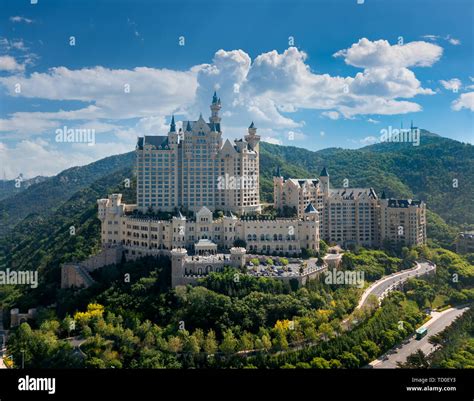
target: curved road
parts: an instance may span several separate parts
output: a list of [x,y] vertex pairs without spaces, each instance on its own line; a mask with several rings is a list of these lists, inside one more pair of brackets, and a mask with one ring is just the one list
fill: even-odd
[[441,312],[432,312],[432,318],[422,326],[428,328],[428,334],[420,340],[416,340],[415,336],[413,335],[400,346],[394,348],[383,356],[371,363],[373,368],[397,368],[397,362],[405,362],[408,356],[420,349],[427,355],[431,353],[435,350],[435,346],[429,343],[429,338],[434,335],[442,331],[447,327],[451,325],[454,320],[468,310],[470,307],[465,307],[461,308],[451,308]]
[[374,283],[364,292],[356,309],[363,307],[367,302],[369,295],[375,295],[379,299],[383,298],[386,294],[386,291],[389,291],[410,278],[421,276],[435,271],[436,266],[430,262],[417,262],[415,268],[398,272],[382,278]]

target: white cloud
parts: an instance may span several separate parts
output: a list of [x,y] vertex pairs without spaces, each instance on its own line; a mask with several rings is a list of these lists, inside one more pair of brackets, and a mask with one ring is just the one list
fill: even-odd
[[435,41],[441,37],[438,35],[426,34],[428,35],[423,35],[422,38],[427,39],[433,41]]
[[13,146],[9,147],[4,143],[0,143],[0,163],[7,179],[13,179],[22,173],[25,178],[31,178],[38,175],[50,176],[54,175],[67,168],[74,166],[84,165],[113,154],[118,154],[128,152],[131,150],[129,146],[120,142],[96,143],[93,147],[86,144],[51,144],[39,138],[35,140],[23,140],[18,142]]
[[320,114],[326,117],[327,117],[332,120],[338,120],[340,116],[340,114],[336,111],[325,111],[327,112],[323,112]]
[[452,37],[451,34],[449,34],[443,38],[447,41],[452,45],[457,46],[461,44],[461,41],[459,39],[455,38]]
[[[434,93],[431,89],[423,88],[413,72],[406,67],[413,65],[430,65],[441,56],[442,48],[423,41],[391,46],[384,40],[372,42],[364,38],[350,48],[336,53],[348,62],[367,67],[353,77],[345,77],[314,73],[306,62],[308,55],[292,46],[282,53],[272,51],[258,55],[254,61],[243,50],[217,51],[211,63],[197,65],[185,71],[139,67],[130,70],[95,67],[72,70],[65,67],[52,68],[46,72],[0,77],[0,83],[10,96],[29,98],[84,102],[78,109],[41,112],[15,112],[0,121],[0,130],[10,137],[24,138],[51,132],[52,129],[63,124],[112,123],[111,128],[119,138],[128,138],[142,132],[140,125],[151,124],[155,127],[153,133],[163,133],[164,119],[172,113],[195,119],[200,111],[207,115],[212,89],[218,89],[225,114],[224,135],[232,127],[241,127],[253,120],[260,129],[271,128],[283,134],[289,130],[299,131],[305,122],[295,120],[290,114],[302,109],[322,110],[322,115],[332,119],[368,114],[389,115],[420,111],[422,106],[414,102],[405,100],[420,95],[430,95]],[[381,65],[383,57],[401,59],[394,65]],[[130,119],[141,119],[138,127],[132,127],[124,122]],[[13,92],[17,82],[23,87],[20,94]]]
[[362,38],[348,49],[341,50],[335,53],[333,57],[343,57],[346,64],[355,66],[368,68],[375,67],[407,67],[414,66],[425,67],[430,66],[439,60],[444,50],[440,46],[430,43],[421,41],[411,42],[401,45],[390,45],[387,40],[383,40],[371,41],[366,38]]
[[428,95],[434,94],[433,90],[422,88],[420,83],[416,78],[414,73],[410,70],[404,67],[400,68],[391,67],[387,68],[373,68],[367,69],[362,73],[357,73],[350,87],[351,92],[362,95],[375,95],[381,97],[395,98],[399,97],[410,98],[419,94]]
[[0,71],[10,71],[8,72],[24,71],[25,68],[23,64],[19,64],[15,59],[14,57],[6,55],[2,56],[0,56]]
[[372,136],[368,136],[360,140],[360,143],[364,145],[369,145],[374,144],[379,142],[379,139],[376,137]]
[[367,120],[368,122],[374,124],[378,124],[380,121],[370,118]]
[[272,143],[270,144],[282,145],[282,141],[276,138],[270,137],[264,137],[261,139],[263,142]]
[[468,92],[460,95],[459,98],[452,102],[451,108],[456,111],[460,111],[461,109],[465,108],[469,110],[474,111],[474,92]]
[[15,23],[19,23],[23,22],[27,24],[31,24],[33,21],[33,20],[20,16],[13,16],[9,18],[10,21]]
[[453,78],[447,81],[445,80],[441,80],[439,81],[445,89],[450,90],[458,90],[461,88],[462,82],[457,78]]

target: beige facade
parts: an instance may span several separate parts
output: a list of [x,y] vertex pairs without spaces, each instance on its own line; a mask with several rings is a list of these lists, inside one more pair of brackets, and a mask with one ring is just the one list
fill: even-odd
[[259,187],[259,146],[260,138],[253,123],[248,127],[248,132],[244,139],[223,142],[219,112],[222,106],[215,93],[211,105],[211,116],[207,123],[202,116],[196,121],[183,121],[183,127],[177,131],[173,116],[167,136],[145,136],[139,138],[136,149],[137,161],[137,206],[139,210],[172,211],[176,208],[184,208],[196,213],[203,205],[212,210],[230,211],[240,214],[260,212]]
[[218,219],[214,219],[211,211],[206,207],[202,207],[195,215],[195,219],[187,219],[180,214],[169,220],[158,220],[133,216],[129,212],[134,209],[136,205],[126,205],[121,202],[121,194],[111,194],[108,199],[99,199],[98,204],[98,216],[102,223],[101,239],[103,247],[118,245],[122,246],[127,257],[135,257],[158,253],[180,247],[192,250],[197,242],[204,239],[210,240],[217,245],[220,250],[228,250],[233,247],[235,240],[245,240],[249,252],[260,253],[273,253],[295,255],[300,254],[302,248],[308,248],[319,251],[319,213],[315,210],[308,211],[304,214],[302,219],[264,219],[259,216],[246,216],[239,218],[230,213]]
[[399,243],[408,246],[426,244],[426,207],[424,202],[404,199],[403,200],[393,199],[380,199],[381,231],[381,242],[387,241]]
[[331,243],[336,243],[344,247],[355,245],[367,247],[382,247],[385,241],[392,241],[410,246],[426,243],[426,204],[420,201],[388,199],[379,199],[373,188],[344,188],[334,189],[329,187],[329,175],[325,167],[321,173],[319,179],[284,179],[278,173],[274,180],[274,207],[281,211],[286,207],[295,208],[299,217],[310,203],[318,206],[321,238]]

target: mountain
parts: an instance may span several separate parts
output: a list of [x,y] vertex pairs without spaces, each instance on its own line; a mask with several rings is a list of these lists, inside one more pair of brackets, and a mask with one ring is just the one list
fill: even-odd
[[[442,217],[450,225],[474,225],[474,149],[472,145],[463,143],[421,130],[420,146],[414,146],[410,143],[379,143],[356,150],[334,148],[313,152],[301,148],[280,146],[263,143],[261,149],[262,196],[265,200],[270,201],[272,190],[272,167],[279,165],[283,175],[298,178],[308,176],[317,177],[323,165],[328,168],[332,187],[343,187],[343,179],[349,179],[349,187],[366,186],[373,187],[379,194],[384,190],[388,196],[417,198],[426,201],[428,208]],[[299,177],[294,176],[298,173]]]
[[78,191],[87,187],[100,178],[108,175],[112,172],[128,166],[132,166],[136,157],[133,152],[120,155],[108,157],[82,167],[73,167],[68,169],[53,177],[43,179],[36,183],[30,185],[14,195],[0,200],[0,238],[9,232],[21,221],[28,216],[37,214],[44,217],[52,214],[61,204],[67,200]]
[[[279,146],[266,143],[261,144],[261,200],[271,202],[273,190],[272,181],[274,169],[279,166],[283,175],[297,178],[318,177],[322,166],[328,166],[332,186],[342,186],[343,179],[347,178],[350,186],[372,186],[379,194],[384,189],[389,196],[421,198],[428,204],[428,237],[438,244],[449,247],[462,224],[474,224],[474,214],[472,209],[474,170],[473,146],[433,135],[416,147],[409,144],[376,144],[357,150],[349,150],[334,148],[313,152],[302,148]],[[123,182],[125,178],[133,177],[135,155],[131,152],[106,158],[86,166],[69,169],[40,183],[32,185],[16,195],[0,201],[2,214],[3,239],[0,235],[0,266],[27,269],[38,269],[45,275],[59,275],[57,268],[61,262],[76,259],[84,259],[99,246],[99,222],[96,216],[96,200],[113,192],[122,192],[127,203],[135,203],[135,179],[130,188],[124,188]],[[455,176],[459,181],[459,186],[452,189],[452,180]],[[69,226],[76,227],[76,236],[69,235]]]
[[39,176],[29,179],[24,179],[20,181],[12,180],[0,180],[0,200],[4,199],[8,197],[13,196],[35,184],[42,182],[48,179],[48,177]]

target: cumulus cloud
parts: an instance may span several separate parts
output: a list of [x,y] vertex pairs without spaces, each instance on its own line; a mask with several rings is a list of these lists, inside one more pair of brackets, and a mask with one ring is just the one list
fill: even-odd
[[25,67],[23,64],[18,63],[14,57],[7,55],[3,55],[5,56],[0,56],[0,71],[16,72],[17,71],[24,71]]
[[332,120],[338,120],[340,116],[340,114],[336,111],[325,111],[320,114]]
[[54,175],[67,168],[78,165],[84,165],[105,157],[115,154],[125,153],[131,150],[129,145],[118,142],[96,143],[93,147],[86,144],[62,144],[50,143],[40,138],[32,140],[22,140],[13,145],[9,146],[4,143],[0,142],[0,159],[5,175],[8,179],[12,179],[22,174],[24,177],[29,178],[39,175],[49,176]]
[[[335,53],[335,57],[343,57],[346,63],[360,67],[361,71],[352,76],[336,76],[312,71],[307,61],[309,55],[293,46],[280,53],[274,50],[257,56],[254,60],[243,50],[218,50],[209,64],[196,65],[184,71],[139,67],[132,69],[112,69],[99,66],[74,70],[61,66],[39,73],[23,74],[21,69],[13,70],[14,75],[0,77],[0,84],[11,97],[79,102],[79,107],[47,111],[18,111],[0,119],[0,130],[2,137],[36,143],[30,139],[42,135],[49,139],[55,129],[64,125],[78,127],[96,127],[97,133],[112,132],[119,142],[132,146],[137,136],[145,133],[160,134],[167,132],[170,113],[192,119],[202,112],[205,117],[209,114],[209,106],[213,90],[217,90],[222,100],[224,121],[223,127],[224,137],[242,137],[251,121],[255,122],[264,141],[281,144],[290,130],[294,132],[294,140],[304,140],[307,136],[301,133],[305,124],[291,114],[303,109],[321,111],[321,115],[331,119],[350,118],[359,115],[390,115],[421,111],[421,106],[410,99],[420,95],[433,95],[433,90],[423,87],[409,66],[430,66],[441,57],[442,49],[438,46],[423,41],[391,46],[387,41],[381,40],[372,42],[364,38],[347,49]],[[12,42],[0,39],[0,44],[12,48]],[[15,84],[21,84],[21,93],[15,93]],[[84,155],[83,162],[91,160]]]
[[282,145],[282,141],[276,138],[272,137],[271,137],[265,136],[267,137],[262,137],[261,141],[265,142],[278,145]]
[[451,108],[456,111],[459,111],[464,108],[470,110],[470,111],[474,111],[474,92],[468,92],[460,95],[459,98],[452,102]]
[[439,81],[445,89],[450,90],[456,90],[460,89],[462,84],[461,80],[460,80],[456,78],[453,78],[447,81],[445,80],[441,80]]
[[353,44],[350,48],[341,50],[335,53],[333,57],[343,57],[346,64],[358,67],[408,67],[412,66],[427,67],[432,65],[439,60],[444,50],[438,45],[422,41],[411,42],[401,45],[392,45],[386,40],[371,41],[366,38],[362,38],[357,43]]
[[[277,129],[300,128],[303,124],[287,115],[301,109],[320,109],[328,118],[344,117],[349,118],[358,114],[394,114],[418,111],[422,108],[416,103],[398,99],[433,94],[433,90],[423,88],[413,72],[405,67],[412,65],[430,65],[442,53],[438,46],[423,42],[414,42],[401,46],[390,46],[387,41],[370,42],[366,39],[362,39],[350,48],[336,53],[345,57],[346,62],[369,67],[352,77],[344,77],[313,73],[306,62],[308,54],[293,47],[289,48],[282,53],[275,51],[260,54],[253,62],[243,50],[218,50],[210,64],[197,65],[186,71],[138,67],[132,70],[116,70],[100,67],[71,70],[65,67],[57,67],[43,73],[34,73],[29,76],[0,77],[0,82],[11,96],[57,100],[76,100],[84,102],[84,107],[75,110],[46,113],[16,113],[7,120],[2,121],[4,128],[10,120],[12,129],[21,131],[21,125],[32,129],[32,124],[17,121],[18,118],[35,120],[44,119],[126,119],[168,115],[173,112],[192,117],[207,110],[212,89],[217,89],[227,110],[226,121],[230,125],[246,124],[253,120],[262,127],[271,126]],[[382,66],[378,61],[388,54],[398,54],[404,61],[404,66]],[[33,133],[51,125],[46,120]],[[15,93],[14,88],[18,82],[22,88],[21,94]]]

